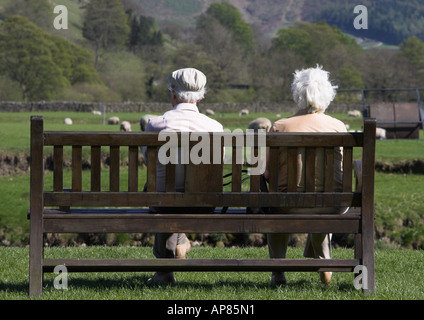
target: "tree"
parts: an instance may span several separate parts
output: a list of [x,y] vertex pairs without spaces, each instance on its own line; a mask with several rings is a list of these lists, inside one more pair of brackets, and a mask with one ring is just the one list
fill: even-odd
[[17,82],[21,89],[25,100],[47,100],[53,98],[66,87],[79,82],[100,82],[97,73],[92,65],[91,56],[87,51],[57,36],[53,36],[48,34],[24,17],[12,16],[0,24],[0,73]]
[[5,16],[19,15],[25,17],[32,22],[45,30],[51,29],[53,18],[53,8],[49,0],[16,0],[12,1],[9,1],[9,4],[5,8],[4,12]]
[[304,59],[306,65],[312,66],[318,64],[326,65],[332,62],[329,58],[331,51],[338,47],[345,47],[349,53],[350,57],[362,52],[362,50],[356,42],[342,33],[337,27],[330,27],[326,22],[310,23],[299,22],[294,25],[287,28],[283,28],[278,31],[276,36],[273,40],[273,48],[278,50],[285,49],[291,50]]
[[339,87],[342,89],[359,89],[364,87],[364,84],[362,78],[362,74],[356,67],[349,65],[351,66],[346,66],[341,68],[339,71],[339,77],[340,83]]
[[155,21],[152,17],[140,16],[133,16],[129,19],[131,20],[130,27],[131,28],[129,40],[129,46],[133,51],[140,48],[144,46],[163,46],[163,37],[162,33],[157,26]]
[[235,42],[240,45],[248,51],[252,50],[254,47],[254,39],[253,32],[249,25],[245,22],[236,7],[226,1],[221,3],[212,3],[206,12],[206,14],[210,16],[215,18],[221,24],[225,27],[232,32]]
[[97,69],[97,66],[100,49],[110,49],[114,47],[123,47],[128,40],[130,29],[127,22],[127,17],[123,8],[122,2],[118,0],[91,0],[86,6],[86,13],[84,18],[83,31],[83,36],[94,44],[95,48],[95,65]]

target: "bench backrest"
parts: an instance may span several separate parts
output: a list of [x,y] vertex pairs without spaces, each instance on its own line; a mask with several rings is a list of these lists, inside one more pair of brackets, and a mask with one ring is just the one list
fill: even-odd
[[420,106],[416,103],[376,103],[369,106],[368,113],[370,117],[377,119],[377,126],[386,130],[386,139],[419,139],[419,129],[421,128],[423,119],[421,119],[420,110]]
[[[225,165],[220,157],[213,158],[213,151],[209,156],[212,164],[195,164],[190,157],[185,170],[185,192],[175,192],[174,164],[167,164],[166,192],[156,192],[156,165],[158,158],[158,150],[170,143],[170,139],[159,139],[158,133],[136,132],[86,132],[64,131],[43,131],[43,117],[33,116],[31,120],[31,201],[33,206],[56,207],[144,207],[153,205],[170,206],[259,207],[362,207],[362,193],[373,192],[375,143],[375,120],[369,119],[365,120],[363,133],[267,133],[265,139],[261,140],[260,134],[235,133],[207,134],[209,141],[202,146],[209,146],[209,150],[221,150],[225,146],[225,157],[233,159]],[[272,174],[269,181],[269,193],[260,192],[260,174],[251,175],[249,190],[242,190],[242,172],[243,164],[238,156],[244,150],[240,146],[240,140],[248,150],[255,157],[258,151],[264,153],[263,140],[270,149],[269,164],[277,174],[280,165],[281,157],[287,157],[288,192],[277,192],[278,184],[278,175]],[[318,192],[314,190],[315,176],[315,160],[318,150],[324,150],[325,160],[325,186],[323,191]],[[304,190],[296,190],[296,156],[298,148],[305,148],[306,177]],[[342,190],[334,191],[334,149],[343,147],[343,169]],[[352,190],[353,159],[355,147],[363,154],[355,153],[355,157],[362,156],[362,190]],[[44,181],[44,159],[53,152],[53,181],[51,190],[45,190]],[[147,182],[139,180],[139,170],[140,146],[147,146]],[[109,154],[109,185],[107,190],[102,190],[102,150]],[[64,188],[65,160],[70,148],[71,157],[71,189]],[[183,136],[178,133],[178,145],[189,145],[189,150],[199,154],[199,141],[182,142]],[[222,189],[224,168],[232,172],[231,190]],[[89,171],[83,171],[83,151],[86,147],[89,151],[90,162]],[[87,191],[83,187],[83,172],[89,172],[91,183]],[[121,173],[123,169],[128,171],[128,187],[122,188]],[[128,163],[125,169],[121,162],[121,152],[128,152]]]

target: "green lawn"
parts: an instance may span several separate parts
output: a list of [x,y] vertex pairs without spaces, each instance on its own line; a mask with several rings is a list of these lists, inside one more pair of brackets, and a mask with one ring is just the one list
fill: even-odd
[[[42,299],[89,300],[255,300],[365,300],[424,300],[424,285],[423,252],[415,250],[376,250],[376,294],[365,295],[353,287],[353,273],[333,273],[332,284],[328,287],[320,283],[318,274],[313,272],[291,272],[286,274],[287,287],[269,287],[270,273],[264,272],[184,272],[175,273],[177,286],[147,286],[146,281],[153,273],[69,273],[68,278],[68,290],[56,290],[53,285],[56,274],[46,274]],[[8,248],[2,247],[0,253],[0,299],[28,299],[28,248]],[[46,257],[57,258],[66,256],[76,258],[154,258],[149,247],[119,247],[46,248]],[[268,258],[267,248],[220,248],[194,247],[187,258]],[[348,258],[353,256],[353,251],[349,249],[335,249],[332,254],[336,258]],[[288,258],[302,258],[302,248],[289,248]]]

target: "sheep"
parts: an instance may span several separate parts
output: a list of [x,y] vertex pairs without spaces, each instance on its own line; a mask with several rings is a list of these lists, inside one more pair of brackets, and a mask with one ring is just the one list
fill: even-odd
[[108,124],[111,125],[115,125],[119,124],[120,120],[119,117],[113,116],[115,117],[110,117],[108,120]]
[[252,129],[256,131],[260,129],[265,129],[268,133],[270,129],[272,125],[272,124],[270,120],[266,118],[256,118],[256,119],[250,122],[248,126],[248,129]]
[[250,114],[249,113],[249,110],[247,109],[243,109],[239,112],[239,116],[246,115]]
[[140,127],[141,131],[145,131],[147,125],[149,120],[152,118],[156,117],[156,116],[148,114],[144,115],[140,118]]
[[355,117],[361,117],[362,115],[362,113],[358,110],[352,110],[348,111],[348,116]]
[[94,115],[102,115],[101,111],[93,110],[92,113]]
[[68,125],[72,125],[73,123],[72,119],[70,118],[65,118],[64,120],[64,124]]
[[386,138],[386,130],[382,128],[376,128],[376,138],[380,140],[385,140]]
[[211,109],[206,109],[205,113],[207,114],[205,115],[215,115],[215,112]]
[[126,121],[123,121],[120,125],[120,131],[127,132],[131,132],[132,130],[131,131],[131,126],[130,122]]

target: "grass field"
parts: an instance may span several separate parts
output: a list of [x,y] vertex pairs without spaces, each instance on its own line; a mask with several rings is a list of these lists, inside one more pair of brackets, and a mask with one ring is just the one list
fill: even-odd
[[[284,288],[269,288],[270,275],[266,273],[178,273],[176,277],[179,284],[174,287],[146,286],[145,282],[152,273],[121,273],[69,274],[69,291],[53,289],[54,274],[46,275],[44,300],[205,300],[298,300],[302,299],[315,300],[396,300],[401,299],[420,300],[424,298],[423,268],[424,256],[424,187],[422,175],[385,173],[377,172],[375,182],[377,294],[366,296],[353,288],[353,275],[348,273],[335,273],[331,287],[321,286],[316,273],[288,273],[288,286]],[[0,300],[28,299],[28,242],[29,223],[26,216],[29,205],[29,172],[19,172],[14,174],[0,175],[0,282]],[[30,113],[0,113],[0,155],[16,155],[27,156],[29,152],[29,125]],[[74,257],[109,258],[121,258],[152,257],[151,247],[133,247],[124,236],[118,246],[106,247],[45,247],[46,256],[54,258],[67,254]],[[46,130],[79,130],[118,131],[118,126],[103,125],[101,117],[89,113],[43,112]],[[424,159],[424,140],[377,140],[376,161],[394,163],[414,159]],[[237,248],[195,247],[188,258],[217,257],[264,258],[268,257],[266,247]],[[228,129],[245,128],[252,119],[262,115],[273,121],[288,114],[252,114],[244,118],[232,113],[223,113],[214,117]],[[132,123],[134,131],[138,131],[139,113],[115,113],[106,116],[117,116]],[[337,114],[333,115],[351,126],[351,130],[361,130],[361,120]],[[338,247],[334,251],[334,257],[349,257],[353,254],[351,249]],[[302,248],[289,247],[289,257],[302,257]],[[104,168],[101,175],[105,190],[108,186],[108,170]],[[68,127],[62,123],[65,117],[72,117],[74,125]],[[45,183],[48,188],[52,183],[52,173],[47,173]],[[125,188],[127,175],[124,169],[121,176],[121,185]],[[140,184],[145,182],[145,170],[140,170]],[[83,184],[90,185],[89,176],[83,173]],[[65,185],[70,182],[69,172],[65,172]],[[403,250],[415,248],[421,250]]]
[[[332,284],[328,287],[320,283],[318,274],[313,272],[291,272],[286,274],[287,280],[287,287],[269,287],[270,273],[264,272],[183,272],[175,273],[176,286],[146,285],[146,281],[154,273],[68,273],[68,290],[56,290],[53,285],[56,274],[45,274],[43,300],[104,300],[234,300],[318,300],[424,300],[424,282],[423,253],[415,250],[376,250],[376,294],[366,295],[354,288],[353,282],[354,278],[352,273],[333,273]],[[28,248],[0,248],[0,299],[28,299]],[[59,258],[65,255],[76,258],[153,258],[151,248],[121,247],[46,248],[46,257]],[[188,258],[268,258],[267,248],[216,248],[196,247],[188,254]],[[336,258],[348,258],[353,256],[353,251],[349,249],[335,249],[332,254]],[[289,248],[288,258],[302,258],[302,248]]]

